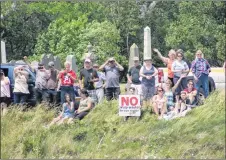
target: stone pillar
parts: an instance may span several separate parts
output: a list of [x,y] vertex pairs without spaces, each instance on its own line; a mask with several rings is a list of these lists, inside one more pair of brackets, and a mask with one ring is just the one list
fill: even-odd
[[152,58],[151,43],[151,31],[149,27],[148,26],[144,28],[144,60],[147,59],[151,59]]
[[66,57],[66,61],[70,62],[71,64],[71,69],[75,72],[77,73],[77,69],[76,60],[74,56],[75,55],[69,55]]
[[6,59],[6,55],[5,42],[3,41],[1,41],[1,63],[6,63],[7,62]]
[[60,71],[61,69],[61,62],[59,57],[58,56],[54,56],[54,60],[53,63],[54,61],[54,66],[56,69]]
[[130,48],[129,64],[129,68],[131,68],[134,64],[134,59],[133,61],[134,57],[138,57],[139,59],[139,50],[138,46],[134,43],[133,44]]

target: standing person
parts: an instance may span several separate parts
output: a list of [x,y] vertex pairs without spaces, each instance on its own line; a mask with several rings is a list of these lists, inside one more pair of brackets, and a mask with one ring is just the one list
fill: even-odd
[[1,90],[0,100],[1,110],[2,115],[6,115],[5,114],[7,110],[7,106],[8,107],[11,101],[10,98],[10,81],[8,77],[6,76],[5,75],[3,70],[0,70]]
[[96,91],[96,93],[98,101],[99,104],[103,99],[104,97],[104,82],[106,81],[106,77],[104,73],[99,71],[99,66],[98,64],[94,64],[93,67],[95,71],[96,69],[99,79],[96,83],[95,81]]
[[48,71],[50,75],[50,76],[47,82],[47,90],[48,88],[47,94],[47,98],[49,103],[51,103],[56,104],[57,102],[57,88],[58,84],[57,83],[58,79],[57,76],[59,73],[59,72],[56,68],[55,70],[54,63],[55,62],[50,61],[48,64],[49,69]]
[[204,95],[206,99],[209,94],[209,84],[208,77],[210,70],[211,69],[209,64],[207,60],[203,58],[202,57],[203,54],[201,50],[198,50],[196,53],[197,58],[192,62],[191,69],[194,76],[194,79],[196,83],[197,94],[199,94],[200,86],[203,85]]
[[[181,76],[181,74],[186,74],[186,76],[189,71],[189,68],[186,62],[181,59],[183,59],[183,55],[182,52],[177,52],[176,57],[177,55],[177,60],[176,60],[173,62],[171,70],[174,74],[173,81],[175,85]],[[179,86],[176,90],[176,95],[179,95],[181,90]]]
[[174,86],[174,84],[173,79],[174,75],[172,71],[171,72],[172,66],[172,64],[176,58],[176,54],[175,50],[171,49],[168,54],[168,57],[170,58],[164,57],[163,57],[161,53],[160,54],[159,50],[154,48],[153,51],[157,53],[158,56],[163,62],[164,63],[167,65],[168,71],[168,80],[169,78]]
[[150,99],[154,96],[155,90],[155,77],[158,73],[157,69],[152,65],[152,60],[150,59],[144,59],[144,64],[141,68],[139,74],[142,78],[141,84],[142,86],[143,98],[146,103],[149,102],[150,105],[151,103]]
[[49,101],[47,100],[48,94],[47,84],[49,77],[50,79],[50,72],[44,68],[44,64],[40,63],[39,62],[37,70],[36,68],[35,70],[36,76],[35,87],[35,91],[36,99],[37,103],[45,102]]
[[110,58],[102,65],[101,65],[99,69],[104,71],[106,75],[106,98],[108,101],[114,99],[112,98],[118,99],[120,92],[119,78],[120,76],[119,71],[123,71],[124,69],[114,58]]
[[140,62],[139,64],[139,59],[138,57],[134,57],[134,66],[130,68],[127,74],[128,83],[132,84],[131,85],[131,87],[135,88],[135,93],[141,96],[142,95],[142,91],[141,82],[139,78],[140,77],[139,74],[141,67]]
[[29,93],[30,93],[28,89],[28,82],[27,84],[29,73],[26,71],[24,66],[19,66],[14,68],[14,73],[15,81],[13,93],[14,93],[14,103],[17,104],[22,104],[26,103]]
[[92,68],[91,61],[90,59],[85,59],[84,66],[84,67],[82,70],[81,68],[79,80],[80,87],[81,89],[85,88],[89,94],[92,99],[94,103],[97,103],[97,99],[96,92],[94,84],[95,81],[96,83],[99,79],[98,74],[97,76],[97,71]]
[[71,63],[67,61],[64,63],[65,69],[65,70],[59,72],[58,77],[60,80],[61,96],[61,103],[63,104],[65,102],[65,98],[64,98],[66,93],[70,95],[70,98],[74,103],[75,99],[74,92],[74,88],[73,86],[75,81],[77,77],[75,72],[71,69]]

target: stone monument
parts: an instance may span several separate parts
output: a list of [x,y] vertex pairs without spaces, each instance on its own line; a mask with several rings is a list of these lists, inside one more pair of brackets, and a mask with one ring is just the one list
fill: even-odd
[[1,41],[1,63],[6,63],[7,62],[6,59],[6,55],[5,42],[3,41]]
[[71,64],[71,69],[75,72],[77,73],[77,69],[76,60],[74,55],[69,55],[66,57],[66,61],[70,62]]
[[144,28],[144,60],[147,59],[151,59],[152,58],[151,43],[151,31],[149,27],[148,26]]
[[129,64],[129,68],[131,68],[134,64],[134,59],[133,61],[134,57],[138,57],[139,59],[139,50],[138,46],[134,43],[133,44],[130,48]]

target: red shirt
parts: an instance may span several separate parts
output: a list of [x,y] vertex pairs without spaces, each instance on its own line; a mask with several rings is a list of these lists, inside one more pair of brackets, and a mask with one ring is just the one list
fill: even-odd
[[188,88],[187,88],[183,90],[186,91],[184,92],[190,93],[197,90],[195,89],[197,88],[191,88],[193,89],[189,92]]
[[[62,87],[63,86],[73,86],[74,82],[75,81],[71,78],[72,76],[75,80],[77,78],[76,73],[72,70],[68,72],[64,71],[63,73],[60,73],[60,78]],[[70,77],[66,75],[69,74],[70,76]]]

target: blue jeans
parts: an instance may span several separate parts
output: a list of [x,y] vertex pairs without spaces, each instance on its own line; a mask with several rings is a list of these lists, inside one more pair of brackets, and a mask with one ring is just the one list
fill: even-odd
[[26,103],[28,96],[28,94],[20,93],[21,92],[18,92],[14,93],[14,103],[17,104],[21,104]]
[[71,101],[75,102],[75,94],[73,86],[61,86],[61,103],[63,104],[65,101],[65,95],[67,94],[71,95],[70,96]]
[[197,95],[199,95],[200,86],[202,85],[202,86],[204,93],[205,99],[209,94],[209,86],[208,75],[202,73],[200,77],[199,76],[198,81],[195,86],[197,90]]

